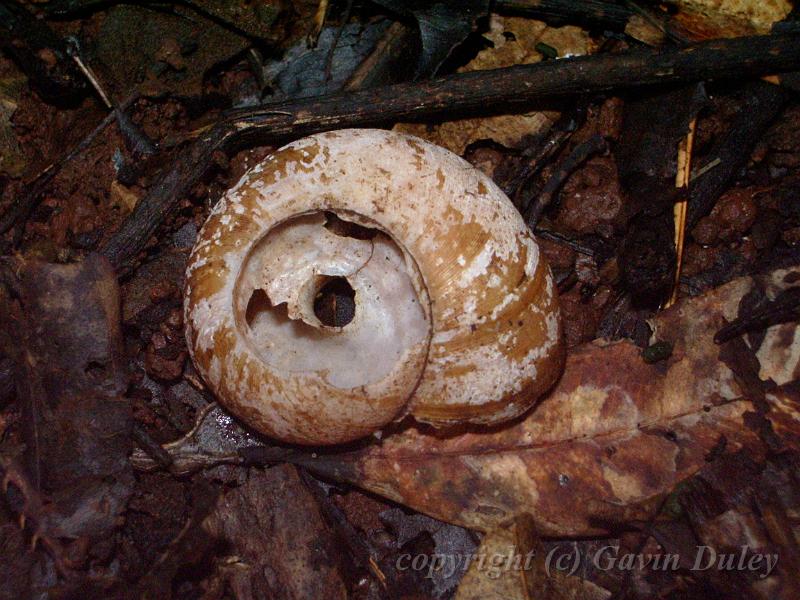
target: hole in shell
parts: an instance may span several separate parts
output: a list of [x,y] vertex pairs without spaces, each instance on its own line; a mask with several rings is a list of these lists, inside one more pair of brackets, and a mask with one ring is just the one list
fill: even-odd
[[349,237],[362,240],[370,240],[375,238],[379,232],[377,229],[366,227],[353,222],[342,219],[332,211],[324,211],[325,220],[324,227],[336,235],[343,237]]
[[252,327],[255,319],[260,312],[271,309],[272,306],[265,291],[262,289],[256,289],[253,292],[248,302],[245,314],[245,320],[249,327]]
[[321,286],[314,299],[314,313],[323,325],[334,327],[343,327],[352,321],[355,315],[355,292],[345,277],[326,277],[323,281]]

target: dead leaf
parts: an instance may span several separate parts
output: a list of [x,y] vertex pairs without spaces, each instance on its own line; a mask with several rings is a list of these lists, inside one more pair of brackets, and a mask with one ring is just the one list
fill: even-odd
[[[586,32],[575,26],[553,28],[540,21],[513,17],[501,17],[494,14],[490,20],[490,29],[484,36],[492,43],[494,47],[483,50],[469,63],[458,71],[463,72],[498,68],[539,62],[544,57],[535,47],[541,42],[555,49],[560,57],[588,54],[594,51],[595,45]],[[424,124],[399,124],[393,129],[422,137],[461,155],[469,144],[479,140],[492,140],[508,147],[515,147],[526,137],[545,133],[560,115],[557,111],[539,111],[534,112],[449,121],[430,127]]]
[[[719,597],[768,597],[772,600],[790,600],[800,596],[800,582],[794,574],[800,566],[800,526],[797,518],[800,500],[794,481],[800,468],[800,455],[795,452],[786,452],[768,457],[764,464],[758,464],[744,452],[737,452],[710,463],[675,494],[704,551],[703,561],[726,556],[745,556],[748,560],[755,551],[770,561],[762,560],[753,563],[755,574],[740,570],[719,571],[715,569],[707,571],[706,575],[718,590]],[[686,553],[696,559],[697,547]]]
[[203,526],[211,535],[230,544],[232,554],[227,562],[227,577],[236,598],[244,599],[265,597],[292,600],[315,598],[347,598],[345,586],[338,569],[339,556],[333,535],[323,520],[315,499],[303,483],[294,466],[282,465],[264,471],[252,470],[246,484],[229,492],[219,500],[216,510],[205,520]]
[[305,40],[300,40],[286,52],[282,60],[266,66],[264,74],[271,84],[272,92],[266,99],[274,101],[320,95],[337,91],[342,87],[355,70],[374,48],[392,22],[382,19],[366,25],[354,23],[341,27],[326,27],[321,31],[316,47],[309,49]]
[[418,24],[422,48],[416,70],[415,78],[433,76],[442,64],[450,55],[455,48],[460,45],[475,28],[476,20],[488,14],[489,4],[487,0],[442,0],[431,2],[423,0],[374,0],[380,5],[402,16],[414,18]]
[[25,467],[33,489],[46,495],[50,502],[47,516],[36,515],[46,532],[55,537],[101,539],[118,525],[117,519],[125,508],[133,483],[133,475],[128,459],[130,447],[131,407],[124,395],[127,386],[127,376],[120,321],[119,290],[114,272],[107,260],[98,255],[91,255],[80,263],[64,265],[32,261],[18,262],[14,268],[19,277],[17,293],[20,302],[2,296],[5,352],[15,360],[17,394],[22,406],[23,437],[26,445]]
[[[403,548],[426,534],[434,544],[433,551],[423,571],[425,577],[432,585],[432,594],[437,598],[448,597],[457,586],[467,566],[461,559],[474,554],[477,549],[477,543],[474,534],[466,529],[442,522],[422,514],[414,513],[401,508],[393,508],[380,513],[380,519],[395,534],[397,549]],[[396,561],[394,567],[399,568]]]
[[784,19],[792,9],[792,4],[787,0],[671,0],[667,3],[677,6],[679,10],[672,18],[690,33],[692,38],[696,40],[721,37],[733,37],[769,33],[773,24]]
[[533,520],[528,514],[523,514],[486,535],[460,584],[453,600],[605,600],[610,597],[611,593],[595,584],[550,568],[543,544],[536,534]]
[[115,180],[111,184],[110,190],[112,207],[119,207],[124,209],[125,214],[130,213],[135,207],[138,202],[139,198],[134,192],[122,184]]
[[[568,357],[566,369],[555,389],[521,423],[496,430],[443,434],[424,428],[410,428],[385,437],[383,442],[346,455],[321,456],[306,463],[312,469],[346,480],[439,519],[487,532],[518,514],[530,511],[540,535],[577,536],[606,533],[612,524],[650,518],[656,512],[660,499],[681,481],[697,472],[723,436],[728,452],[744,448],[755,458],[766,452],[758,431],[747,427],[755,405],[729,368],[719,360],[720,349],[713,341],[714,332],[737,315],[739,300],[755,285],[751,277],[734,280],[700,298],[688,299],[653,319],[654,339],[673,344],[672,357],[658,364],[645,364],[638,348],[628,341],[612,343],[595,342],[579,348]],[[800,446],[797,386],[784,385],[764,393],[769,411],[762,414],[787,449]],[[798,269],[773,272],[765,283],[768,295],[796,284]],[[779,326],[770,328],[764,344],[786,346],[795,338]],[[794,372],[799,358],[793,356],[787,371]]]

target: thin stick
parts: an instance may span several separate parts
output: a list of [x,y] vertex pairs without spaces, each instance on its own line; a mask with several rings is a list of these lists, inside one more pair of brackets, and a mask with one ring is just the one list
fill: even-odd
[[329,0],[320,0],[313,19],[313,25],[307,36],[307,44],[308,48],[312,48],[316,47],[320,35],[325,23],[329,6]]
[[676,302],[679,289],[679,283],[682,266],[682,259],[685,237],[688,197],[688,188],[691,177],[691,160],[696,124],[696,117],[691,120],[687,137],[680,142],[678,152],[678,165],[675,184],[677,188],[685,190],[680,199],[674,206],[675,241],[676,253],[676,266],[673,284],[670,296],[663,308],[668,308]]
[[462,73],[431,81],[408,83],[304,99],[231,113],[206,130],[188,147],[177,156],[173,165],[164,172],[101,251],[119,269],[129,267],[165,218],[172,214],[183,196],[205,172],[211,163],[215,151],[232,152],[248,146],[269,144],[317,132],[346,127],[378,126],[396,121],[447,116],[451,118],[469,111],[484,114],[529,109],[534,101],[646,85],[699,81],[711,78],[741,78],[797,69],[800,65],[800,36],[796,32],[702,42],[679,49],[644,50],[568,58],[500,69]]
[[112,108],[112,104],[99,82],[93,71],[84,63],[79,54],[76,53],[72,54],[72,58],[99,96],[107,108]]

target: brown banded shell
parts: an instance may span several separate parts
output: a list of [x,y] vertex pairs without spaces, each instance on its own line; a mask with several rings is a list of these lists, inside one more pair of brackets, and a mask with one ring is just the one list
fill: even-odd
[[[522,218],[501,190],[485,175],[451,152],[412,136],[380,130],[342,130],[303,138],[278,150],[246,174],[220,201],[201,231],[189,261],[185,299],[188,346],[198,370],[224,406],[259,431],[285,441],[308,444],[331,444],[360,438],[406,415],[437,426],[459,423],[491,424],[510,419],[525,411],[558,378],[564,357],[556,293],[551,274]],[[345,293],[331,296],[334,313],[350,302],[341,320],[321,315],[319,305],[331,286]]]

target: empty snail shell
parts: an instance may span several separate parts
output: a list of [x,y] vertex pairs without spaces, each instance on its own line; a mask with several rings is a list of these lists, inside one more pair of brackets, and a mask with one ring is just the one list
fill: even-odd
[[[224,406],[257,430],[284,441],[308,444],[338,443],[362,437],[406,415],[437,426],[459,423],[493,424],[513,418],[527,409],[558,378],[564,358],[556,293],[550,272],[522,218],[499,188],[481,172],[447,150],[409,135],[367,129],[329,132],[301,139],[281,148],[250,171],[219,202],[202,229],[189,260],[185,299],[188,346],[199,372]],[[320,299],[338,285],[340,309],[351,296],[350,311],[337,321],[320,311]]]

